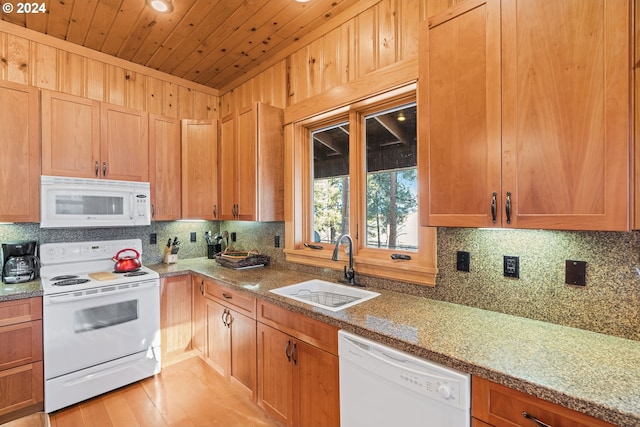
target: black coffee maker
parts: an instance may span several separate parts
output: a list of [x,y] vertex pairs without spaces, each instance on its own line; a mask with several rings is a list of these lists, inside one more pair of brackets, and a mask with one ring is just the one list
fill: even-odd
[[39,277],[40,263],[38,257],[38,246],[36,241],[18,241],[12,242],[2,243],[2,258],[3,262],[2,273],[2,282],[9,284],[26,282],[33,280]]

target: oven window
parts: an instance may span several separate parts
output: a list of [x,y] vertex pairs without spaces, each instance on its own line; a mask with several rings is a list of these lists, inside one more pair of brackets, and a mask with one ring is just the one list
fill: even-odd
[[127,301],[116,303],[81,310],[74,312],[74,331],[77,333],[99,329],[124,323],[138,318],[138,300]]
[[98,196],[83,196],[57,195],[55,202],[55,206],[56,214],[73,215],[122,215],[124,211],[124,197]]

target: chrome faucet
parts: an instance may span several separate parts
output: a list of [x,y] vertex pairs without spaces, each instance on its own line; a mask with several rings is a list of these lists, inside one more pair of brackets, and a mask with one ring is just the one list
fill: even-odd
[[339,249],[343,239],[347,239],[349,247],[349,267],[347,270],[347,266],[344,266],[344,280],[349,284],[355,286],[364,286],[355,283],[355,273],[353,265],[353,241],[349,234],[342,234],[338,239],[335,246],[331,260],[335,261],[339,261]]

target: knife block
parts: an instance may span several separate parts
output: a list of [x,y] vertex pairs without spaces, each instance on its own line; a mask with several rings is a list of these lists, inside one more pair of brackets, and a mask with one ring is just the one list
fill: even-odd
[[178,263],[178,254],[172,254],[170,250],[166,247],[163,254],[163,263],[168,264]]

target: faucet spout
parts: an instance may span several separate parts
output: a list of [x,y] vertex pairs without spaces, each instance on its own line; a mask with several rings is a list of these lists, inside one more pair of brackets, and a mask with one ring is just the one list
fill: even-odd
[[356,286],[363,286],[356,284],[355,279],[355,273],[353,265],[353,241],[349,234],[342,234],[338,239],[334,248],[331,260],[335,261],[339,261],[339,249],[343,239],[347,239],[348,244],[349,248],[349,266],[344,266],[344,279],[348,284]]

